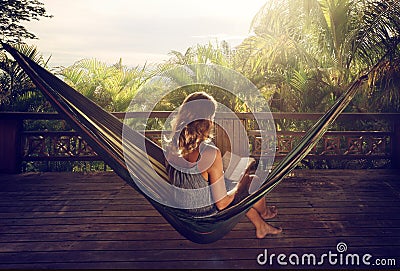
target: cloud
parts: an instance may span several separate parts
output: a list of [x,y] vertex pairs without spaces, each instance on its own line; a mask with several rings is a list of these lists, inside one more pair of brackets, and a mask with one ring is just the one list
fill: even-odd
[[37,45],[39,50],[46,55],[53,55],[49,65],[59,66],[60,65],[67,66],[81,59],[95,57],[101,60],[116,62],[121,57],[126,65],[136,66],[140,64],[157,62],[167,59],[167,55],[171,50],[184,51],[189,47],[197,44],[216,40],[220,41],[224,40],[234,43],[239,43],[247,34],[251,20],[260,6],[266,0],[239,1],[217,0],[190,1],[184,0],[85,0],[42,0],[49,14],[55,15],[50,19],[44,18],[39,21],[28,22],[26,26],[40,38],[32,42]]

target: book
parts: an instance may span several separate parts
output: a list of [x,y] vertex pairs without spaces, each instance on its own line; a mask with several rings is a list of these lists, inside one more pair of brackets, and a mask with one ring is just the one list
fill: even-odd
[[252,165],[256,162],[254,158],[248,157],[242,157],[228,151],[226,151],[222,158],[223,162],[223,166],[225,179],[226,179],[234,183],[235,183],[239,182],[246,173],[248,173]]

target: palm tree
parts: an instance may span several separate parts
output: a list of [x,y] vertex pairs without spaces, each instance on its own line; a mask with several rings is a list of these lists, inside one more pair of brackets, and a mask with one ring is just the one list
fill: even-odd
[[109,65],[96,59],[84,59],[68,67],[61,70],[59,74],[63,76],[64,81],[104,108],[109,111],[125,111],[128,107],[131,101],[135,95],[138,89],[147,79],[149,75],[145,67],[139,67],[129,68],[123,65],[121,59],[115,65]]
[[[272,105],[279,110],[297,111],[324,110],[342,93],[351,80],[377,63],[387,63],[386,67],[394,67],[399,54],[400,20],[400,0],[270,0],[262,7],[253,20],[252,28],[254,35],[245,40],[240,47],[241,55],[246,57],[243,65],[238,68],[255,82],[265,94],[272,98]],[[383,78],[383,69],[375,69],[375,78]],[[369,96],[376,90],[376,85],[371,85]]]
[[[170,51],[171,58],[167,61],[159,66],[157,72],[168,78],[177,85],[184,85],[185,87],[176,90],[165,97],[156,107],[157,110],[173,110],[179,106],[187,95],[195,91],[205,91],[213,95],[216,100],[235,111],[243,111],[242,106],[243,102],[239,101],[234,95],[218,87],[214,87],[210,84],[201,85],[194,83],[202,80],[198,77],[207,77],[205,81],[209,82],[218,81],[220,84],[224,79],[222,73],[224,69],[233,69],[236,58],[235,50],[231,49],[230,45],[225,40],[219,44],[213,44],[210,42],[206,44],[198,44],[189,48],[183,53],[176,51]],[[202,67],[203,64],[209,66],[205,70]],[[232,85],[232,83],[227,81],[225,85]],[[215,65],[215,69],[211,68],[211,64]],[[183,66],[184,64],[185,68],[179,68]],[[229,80],[229,76],[225,79]],[[220,70],[218,67],[222,67]]]
[[[4,51],[0,51],[0,111],[48,111],[52,110],[50,106],[26,74],[12,58]],[[36,48],[35,46],[31,46],[24,44],[16,44],[15,47],[21,52],[26,55],[34,61],[42,66],[46,66],[47,62]]]
[[183,53],[173,50],[168,54],[172,57],[166,62],[161,66],[164,67],[170,65],[179,65],[202,64],[215,64],[220,65],[226,67],[231,67],[232,57],[233,53],[234,53],[227,42],[225,40],[219,44],[218,43],[214,44],[210,42],[206,44],[198,44],[194,46],[190,47]]

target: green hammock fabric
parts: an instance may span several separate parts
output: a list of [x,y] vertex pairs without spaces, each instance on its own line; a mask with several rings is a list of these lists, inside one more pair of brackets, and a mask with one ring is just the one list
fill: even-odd
[[[191,216],[182,210],[163,205],[141,191],[137,184],[141,180],[154,180],[150,188],[147,181],[145,187],[161,195],[167,191],[158,191],[160,187],[157,182],[168,180],[165,169],[163,152],[161,148],[146,138],[146,150],[132,144],[125,146],[123,154],[122,135],[123,123],[75,90],[58,78],[9,45],[3,43],[3,47],[8,51],[52,104],[55,109],[67,120],[74,129],[80,132],[82,136],[102,159],[122,178],[137,191],[141,193],[168,222],[184,237],[196,243],[209,243],[217,241],[229,232],[245,214],[252,205],[263,197],[282,181],[286,174],[293,170],[300,161],[309,153],[331,124],[344,109],[355,94],[360,84],[366,79],[367,75],[361,77],[353,83],[324,116],[319,119],[316,123],[306,134],[298,145],[275,167],[258,190],[234,205],[215,214],[202,217]],[[134,175],[137,179],[133,180],[124,160],[124,154],[134,163]],[[130,138],[143,138],[143,135],[130,129]],[[143,162],[146,158],[151,161],[151,166]]]

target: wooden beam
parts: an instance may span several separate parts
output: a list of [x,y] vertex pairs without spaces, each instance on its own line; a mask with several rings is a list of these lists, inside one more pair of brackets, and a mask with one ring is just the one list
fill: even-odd
[[19,171],[20,159],[20,133],[21,121],[14,119],[0,119],[0,172],[5,173],[16,173]]

